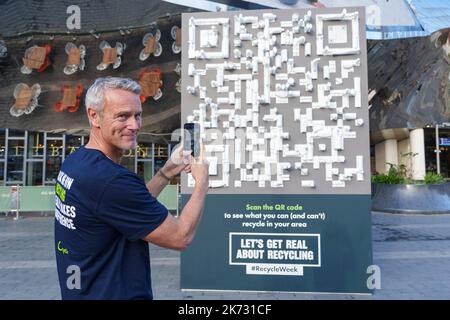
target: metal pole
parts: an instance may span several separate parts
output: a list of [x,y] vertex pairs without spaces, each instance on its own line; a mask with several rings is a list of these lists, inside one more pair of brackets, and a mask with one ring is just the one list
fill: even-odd
[[179,203],[180,191],[179,193],[180,189],[180,185],[178,184],[176,185],[177,187],[176,191],[177,190],[176,195],[177,203],[176,216],[178,219],[179,215]]
[[440,151],[439,144],[440,146],[439,137],[439,126],[437,123],[435,127],[436,145],[436,151],[435,149],[436,155],[436,159],[437,173],[439,174],[441,173],[440,162]]
[[17,192],[16,209],[17,207],[16,214],[16,220],[20,219],[19,218],[19,214],[20,202],[19,203],[20,199],[20,187],[21,186],[17,185]]
[[11,187],[11,196],[12,198],[14,194],[15,196],[15,209],[11,210],[16,212],[16,216],[15,216],[14,220],[19,220],[19,185],[16,185]]

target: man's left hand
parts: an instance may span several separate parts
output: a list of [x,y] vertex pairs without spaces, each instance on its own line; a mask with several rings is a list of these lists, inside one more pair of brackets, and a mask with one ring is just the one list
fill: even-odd
[[184,171],[188,173],[190,172],[190,165],[193,160],[192,156],[190,151],[183,150],[182,145],[178,144],[174,149],[169,159],[166,163],[163,168],[164,173],[169,177],[173,177]]

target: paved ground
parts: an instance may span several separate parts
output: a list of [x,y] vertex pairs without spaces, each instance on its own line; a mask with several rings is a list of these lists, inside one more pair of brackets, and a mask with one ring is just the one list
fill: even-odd
[[[374,264],[381,267],[381,290],[376,290],[373,296],[287,293],[224,292],[187,291],[182,293],[179,288],[179,253],[151,246],[154,299],[326,299],[450,299],[450,215],[396,215],[381,213],[373,213],[373,238]],[[24,218],[18,221],[2,217],[0,221],[0,299],[60,299],[53,248],[53,217]]]

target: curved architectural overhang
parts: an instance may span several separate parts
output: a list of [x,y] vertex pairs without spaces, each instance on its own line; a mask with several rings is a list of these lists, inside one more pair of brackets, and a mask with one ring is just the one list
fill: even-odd
[[384,129],[403,128],[421,128],[431,124],[440,124],[450,120],[449,80],[450,70],[447,53],[445,49],[448,37],[448,30],[428,37],[379,41],[369,41],[368,50],[368,68],[370,128],[371,132],[376,132]]
[[393,139],[400,141],[409,137],[409,129],[403,128],[394,128],[392,129],[385,129],[374,132],[371,132],[370,139],[371,146],[381,142],[386,140]]
[[[172,26],[176,25],[181,26],[181,15],[159,20],[157,25],[162,34],[160,42],[163,48],[163,53],[158,57],[150,56],[145,62],[139,59],[140,51],[144,48],[142,44],[142,38],[151,29],[148,27],[136,28],[129,34],[122,35],[118,32],[101,32],[99,40],[91,35],[66,36],[60,35],[54,36],[52,40],[47,36],[35,34],[31,40],[26,37],[4,38],[8,49],[8,56],[0,67],[0,128],[4,128],[75,133],[87,133],[89,128],[84,105],[84,92],[79,109],[76,113],[56,112],[54,107],[57,102],[61,100],[61,87],[65,84],[82,84],[86,90],[96,78],[106,76],[118,76],[127,77],[137,80],[141,71],[145,68],[158,67],[162,69],[163,95],[158,101],[150,98],[143,104],[142,132],[155,135],[153,140],[160,140],[165,137],[158,134],[171,132],[179,127],[180,119],[180,94],[176,89],[176,83],[180,78],[174,71],[181,58],[181,54],[175,54],[172,50],[173,39],[170,33]],[[39,101],[39,105],[31,114],[13,118],[8,111],[14,102],[13,92],[15,87],[18,83],[34,84],[39,83],[42,89]],[[28,75],[22,74],[20,70],[25,49],[35,44],[42,45],[50,42],[54,47],[52,58],[53,62],[49,68],[41,73],[34,72]],[[102,61],[102,52],[98,46],[103,39],[113,45],[118,41],[126,44],[122,65],[115,70],[110,67],[102,71],[97,71],[96,66]],[[69,41],[79,45],[83,43],[86,47],[86,65],[84,70],[68,75],[63,73],[67,58],[64,47]]]

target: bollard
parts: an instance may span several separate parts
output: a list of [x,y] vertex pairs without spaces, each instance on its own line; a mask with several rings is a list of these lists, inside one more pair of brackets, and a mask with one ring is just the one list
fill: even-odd
[[14,220],[18,220],[19,218],[19,198],[20,186],[18,185],[16,185],[11,187],[11,197],[10,195],[11,203],[11,211],[15,211],[16,213]]

